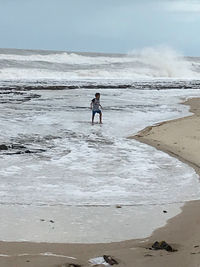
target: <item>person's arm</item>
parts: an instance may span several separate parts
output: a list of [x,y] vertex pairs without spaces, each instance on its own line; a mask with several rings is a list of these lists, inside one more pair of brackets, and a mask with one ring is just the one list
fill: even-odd
[[91,100],[90,109],[92,109],[93,103]]

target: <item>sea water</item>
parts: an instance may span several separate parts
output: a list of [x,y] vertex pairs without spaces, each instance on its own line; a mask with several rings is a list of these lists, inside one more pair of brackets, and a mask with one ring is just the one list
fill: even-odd
[[[87,89],[87,83],[91,81],[90,77],[85,77],[81,71],[81,80],[84,84],[81,89],[61,90],[50,90],[51,83],[66,85],[70,79],[62,80],[56,71],[67,64],[66,76],[72,71],[80,73],[80,69],[85,69],[89,74],[92,66],[97,66],[107,72],[118,64],[118,78],[116,83],[123,85],[125,77],[119,77],[120,68],[129,64],[135,65],[135,57],[110,55],[82,55],[76,54],[30,51],[13,51],[3,50],[0,55],[1,69],[0,79],[1,89],[0,99],[1,107],[0,121],[1,125],[0,144],[6,144],[10,149],[0,151],[0,211],[5,216],[2,220],[0,234],[1,239],[11,241],[18,240],[57,242],[107,242],[148,236],[155,228],[165,224],[166,220],[179,212],[182,205],[185,201],[199,199],[200,195],[199,177],[192,168],[172,157],[152,147],[127,138],[147,126],[166,120],[182,117],[190,114],[187,107],[179,104],[190,97],[195,97],[200,95],[197,78],[198,74],[197,62],[195,70],[189,67],[191,59],[183,62],[184,68],[183,75],[188,67],[188,74],[193,76],[184,83],[192,82],[196,84],[197,88],[193,89],[181,89],[184,79],[179,80],[176,75],[172,77],[177,88],[173,88],[173,82],[169,77],[159,78],[160,90],[153,88],[158,86],[158,80],[145,80],[146,88],[133,88],[138,81],[131,79],[131,88],[101,88],[100,83],[105,85],[106,73],[104,78],[96,77],[95,82],[101,95],[101,103],[103,107],[103,125],[98,124],[98,116],[95,124],[91,126],[91,118],[90,103],[97,89]],[[80,78],[70,80],[71,84],[80,84]],[[42,77],[44,70],[55,77]],[[163,90],[162,84],[170,84],[170,88]],[[31,85],[31,90],[23,89],[26,84]],[[168,214],[163,215],[162,209],[168,209]],[[123,209],[116,209],[116,205],[120,205]],[[28,150],[35,153],[23,153]],[[15,224],[15,232],[11,231]],[[36,80],[33,72],[38,75]],[[43,87],[38,90],[38,84]]]

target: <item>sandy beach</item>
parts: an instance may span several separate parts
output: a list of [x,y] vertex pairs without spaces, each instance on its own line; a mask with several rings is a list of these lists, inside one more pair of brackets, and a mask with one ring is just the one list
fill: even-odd
[[27,1],[18,0],[14,1],[0,1],[1,40],[0,45],[0,196],[0,267],[102,267],[106,266],[133,267],[200,267],[200,80],[200,39],[198,35],[200,23],[200,1],[194,0],[139,1],[50,0],[33,0]]
[[[148,238],[140,240],[133,240],[116,243],[102,244],[62,244],[15,242],[0,242],[0,267],[23,267],[27,266],[34,267],[64,267],[70,264],[78,264],[81,266],[92,266],[87,260],[104,255],[110,255],[119,262],[118,266],[136,267],[145,266],[168,266],[195,267],[200,266],[200,234],[199,230],[200,222],[200,217],[199,213],[200,205],[200,201],[192,201],[185,204],[181,214],[169,220],[166,226],[157,230]],[[183,103],[189,106],[194,115],[183,118],[161,123],[152,127],[148,127],[132,138],[155,147],[167,153],[192,166],[199,175],[200,157],[199,158],[200,143],[200,99],[195,98]],[[147,249],[157,240],[159,241],[166,240],[173,248],[178,250],[177,252],[155,251]]]

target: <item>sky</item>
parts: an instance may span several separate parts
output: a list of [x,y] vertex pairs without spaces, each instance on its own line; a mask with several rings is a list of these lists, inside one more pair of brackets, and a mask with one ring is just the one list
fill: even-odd
[[0,48],[7,48],[58,50],[71,51],[94,52],[119,53],[126,53],[138,49],[142,49],[148,47],[156,47],[162,45],[168,46],[180,52],[185,55],[200,56],[200,0],[0,0]]

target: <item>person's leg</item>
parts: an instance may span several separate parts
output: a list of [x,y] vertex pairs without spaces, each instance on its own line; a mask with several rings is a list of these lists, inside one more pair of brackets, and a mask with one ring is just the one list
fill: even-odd
[[94,122],[95,112],[93,110],[92,115],[92,124],[94,124]]
[[102,112],[100,112],[99,115],[100,120],[100,124],[102,124]]

